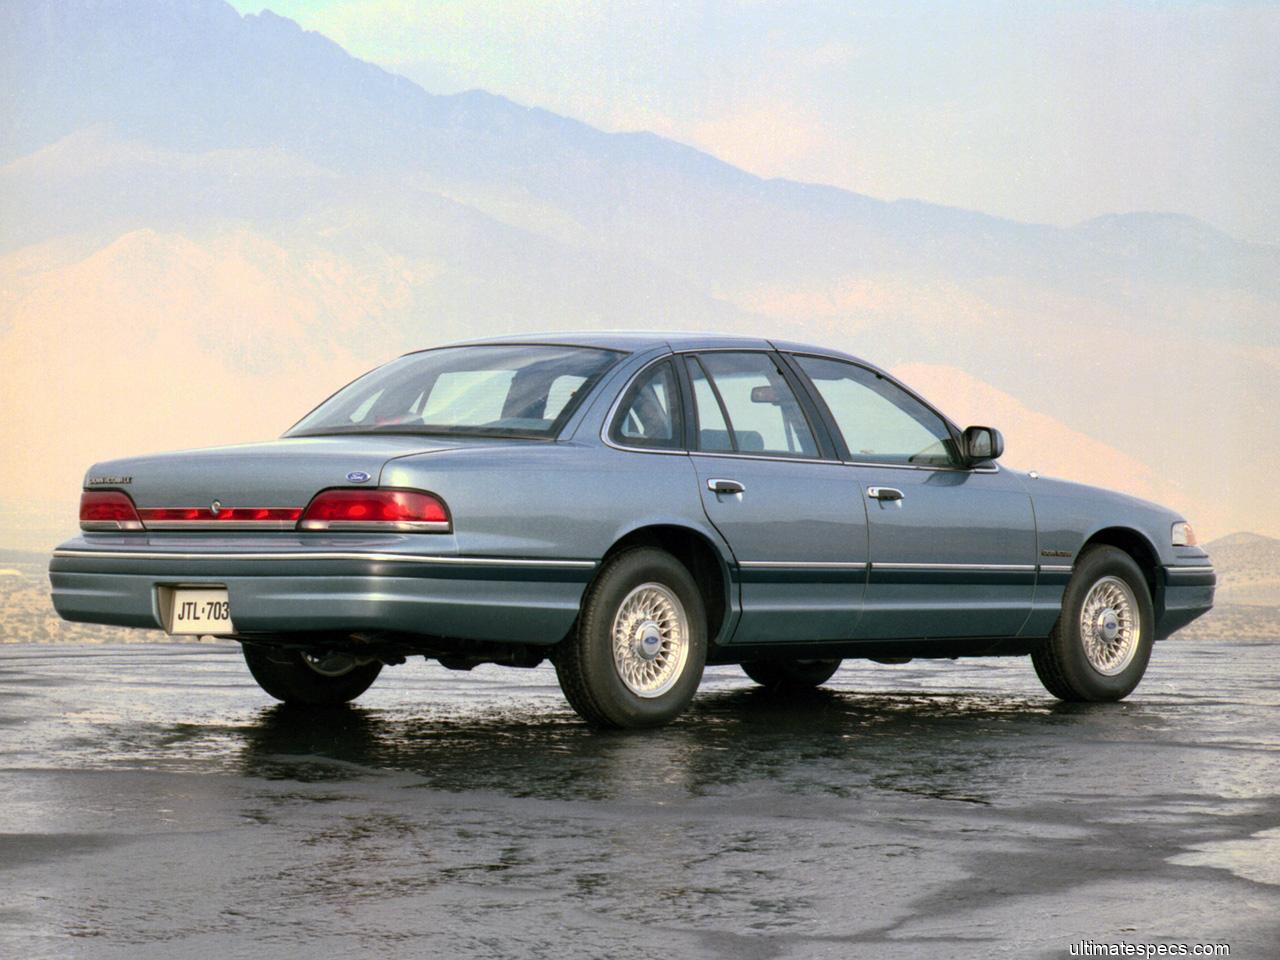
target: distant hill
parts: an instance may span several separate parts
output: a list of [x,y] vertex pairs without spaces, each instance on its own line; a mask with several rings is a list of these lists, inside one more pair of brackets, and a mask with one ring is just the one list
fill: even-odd
[[0,644],[25,643],[122,643],[153,642],[168,639],[161,631],[133,630],[100,625],[69,623],[60,619],[52,607],[49,582],[47,576],[48,556],[5,551],[0,556]]
[[49,555],[41,552],[4,549],[0,549],[0,566],[17,564],[24,565],[42,565],[48,563]]
[[[0,11],[0,77],[10,92],[0,144],[0,162],[11,164],[88,130],[99,139],[4,168],[14,188],[51,180],[66,187],[128,186],[130,166],[143,166],[149,190],[117,190],[97,211],[68,203],[58,194],[29,199],[6,217],[7,244],[30,244],[71,229],[139,217],[209,217],[208,201],[233,199],[219,181],[233,176],[239,200],[227,214],[271,220],[335,198],[336,187],[358,188],[351,200],[366,203],[380,185],[405,193],[412,210],[424,189],[472,205],[498,219],[553,211],[568,236],[628,250],[719,283],[828,278],[832,273],[940,270],[946,275],[1033,276],[1050,286],[1076,290],[1082,276],[1206,282],[1273,295],[1280,290],[1280,250],[1237,241],[1190,216],[1153,213],[1112,214],[1069,228],[1029,224],[917,201],[886,202],[832,187],[758,178],[696,149],[650,133],[605,133],[583,123],[480,91],[440,96],[350,55],[329,40],[269,11],[243,17],[221,0],[32,0]],[[1221,317],[1213,336],[1229,335],[1251,317]],[[163,180],[189,188],[167,194]],[[536,230],[543,233],[545,216],[532,217]]]
[[885,364],[952,369],[991,388],[965,396],[1017,398],[1000,409],[1041,426],[1035,434],[1014,424],[1010,457],[1034,462],[1038,449],[1083,451],[1055,471],[1166,499],[1203,529],[1280,531],[1280,509],[1269,481],[1280,469],[1276,446],[1222,426],[1250,423],[1280,377],[1280,248],[1241,242],[1189,216],[1123,211],[1074,226],[1031,224],[910,200],[889,202],[832,187],[759,178],[702,152],[646,132],[616,134],[480,91],[438,97],[269,12],[243,17],[221,0],[27,0],[0,7],[0,356],[22,359],[0,378],[0,405],[10,414],[0,429],[0,514],[22,517],[24,543],[56,543],[89,462],[108,456],[276,435],[344,380],[401,351],[460,337],[536,329],[624,327],[738,330],[828,344]]
[[1219,573],[1219,584],[1216,596],[1220,602],[1239,605],[1280,606],[1280,539],[1249,533],[1235,533],[1208,543],[1205,548]]

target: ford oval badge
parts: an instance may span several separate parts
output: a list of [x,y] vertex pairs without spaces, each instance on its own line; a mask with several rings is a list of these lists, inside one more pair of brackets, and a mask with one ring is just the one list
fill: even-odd
[[346,476],[347,481],[354,483],[364,483],[370,479],[370,474],[362,471],[351,471]]

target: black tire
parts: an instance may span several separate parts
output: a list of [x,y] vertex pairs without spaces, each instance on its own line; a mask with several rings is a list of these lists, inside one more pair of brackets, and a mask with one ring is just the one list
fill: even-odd
[[[1117,547],[1099,546],[1090,549],[1080,556],[1064,594],[1061,614],[1045,645],[1032,654],[1032,661],[1039,678],[1050,694],[1064,701],[1083,702],[1119,701],[1132,692],[1144,675],[1154,642],[1154,610],[1147,582],[1141,570],[1131,556]],[[1086,651],[1086,640],[1081,622],[1082,608],[1091,589],[1106,578],[1116,578],[1126,583],[1134,598],[1138,634],[1132,656],[1127,665],[1111,676],[1091,664]]]
[[[656,548],[640,547],[625,550],[607,561],[584,598],[575,633],[556,648],[553,658],[560,685],[569,704],[588,724],[600,728],[630,729],[660,726],[671,721],[686,708],[698,688],[707,656],[707,630],[704,603],[696,583],[685,566],[669,554]],[[624,601],[637,589],[649,584],[659,585],[679,600],[686,624],[685,656],[675,660],[668,688],[654,696],[641,696],[627,686],[615,661],[612,632]]]
[[336,705],[351,701],[367,690],[378,676],[383,666],[377,661],[362,663],[352,658],[350,666],[338,673],[320,672],[300,651],[245,643],[242,647],[245,660],[253,677],[262,689],[271,696],[288,704],[313,706]]
[[822,685],[834,675],[842,663],[841,659],[770,659],[744,662],[741,667],[747,676],[771,692],[788,693],[808,691]]

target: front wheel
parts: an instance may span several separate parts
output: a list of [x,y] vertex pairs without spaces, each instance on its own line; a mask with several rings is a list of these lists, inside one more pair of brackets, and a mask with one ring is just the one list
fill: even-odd
[[591,725],[604,728],[638,728],[659,726],[672,720],[684,710],[696,692],[705,665],[707,642],[706,619],[701,595],[688,569],[670,554],[654,548],[631,548],[608,560],[583,601],[576,632],[556,649],[553,659],[562,690],[573,709]]
[[370,687],[381,671],[382,663],[376,660],[369,661],[339,653],[313,653],[244,643],[242,650],[250,672],[261,688],[271,696],[288,704],[315,706],[342,704],[355,699]]
[[1061,700],[1084,702],[1117,701],[1127,696],[1138,684],[1146,670],[1154,640],[1154,612],[1149,589],[1140,568],[1128,554],[1114,547],[1095,547],[1080,556],[1064,594],[1060,617],[1045,645],[1032,654],[1033,666],[1046,689]]
[[770,659],[744,662],[740,665],[748,677],[772,692],[784,693],[801,692],[818,687],[830,679],[836,672],[842,663],[841,659]]

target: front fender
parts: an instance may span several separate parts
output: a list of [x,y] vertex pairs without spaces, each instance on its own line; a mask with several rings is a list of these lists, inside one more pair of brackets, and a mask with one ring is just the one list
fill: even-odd
[[[1072,482],[1048,478],[1024,477],[1023,481],[1032,498],[1036,516],[1040,561],[1046,564],[1072,564],[1085,544],[1105,531],[1115,529],[1128,531],[1141,538],[1158,564],[1172,564],[1182,559],[1180,551],[1172,546],[1171,537],[1173,524],[1183,519],[1178,513],[1162,506],[1117,492]],[[1192,555],[1205,556],[1198,548],[1190,548]]]

